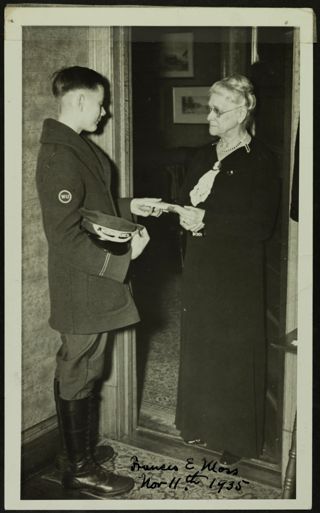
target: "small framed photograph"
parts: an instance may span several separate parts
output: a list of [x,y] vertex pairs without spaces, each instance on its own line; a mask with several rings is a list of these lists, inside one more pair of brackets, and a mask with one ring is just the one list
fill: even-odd
[[164,77],[193,77],[194,70],[193,69],[193,32],[187,33],[167,33],[162,36],[160,40],[160,74]]
[[207,124],[209,92],[210,85],[206,86],[196,87],[173,87],[173,123],[190,124]]

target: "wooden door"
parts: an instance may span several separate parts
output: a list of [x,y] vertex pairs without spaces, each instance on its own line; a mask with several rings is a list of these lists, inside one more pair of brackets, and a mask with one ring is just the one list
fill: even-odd
[[[274,234],[266,244],[265,269],[267,318],[266,319],[267,341],[267,390],[265,420],[265,440],[264,455],[266,459],[280,464],[287,449],[290,437],[288,425],[293,425],[292,415],[287,415],[289,395],[292,402],[296,392],[295,359],[287,355],[281,346],[286,341],[286,334],[294,329],[296,318],[296,305],[292,298],[296,286],[297,242],[297,225],[289,220],[290,196],[293,168],[293,152],[298,124],[299,88],[298,76],[299,72],[298,33],[291,28],[285,29],[278,27],[238,28],[228,28],[226,42],[223,48],[222,66],[222,74],[242,73],[250,77],[253,83],[257,99],[254,130],[256,136],[264,141],[275,154],[278,173],[281,181],[281,203]],[[292,390],[288,396],[288,386]]]

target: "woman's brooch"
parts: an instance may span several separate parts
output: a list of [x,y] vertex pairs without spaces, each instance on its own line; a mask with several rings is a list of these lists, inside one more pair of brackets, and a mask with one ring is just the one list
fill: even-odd
[[216,171],[216,172],[221,170],[222,164],[220,160],[217,160],[214,164],[212,170],[215,171]]

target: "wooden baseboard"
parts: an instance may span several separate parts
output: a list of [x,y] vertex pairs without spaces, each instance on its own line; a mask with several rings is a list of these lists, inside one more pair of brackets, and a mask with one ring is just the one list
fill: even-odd
[[53,416],[23,431],[21,437],[23,446],[29,443],[43,435],[57,428],[57,416],[53,414]]
[[52,417],[36,425],[22,433],[21,464],[21,478],[22,482],[42,471],[42,470],[53,462],[59,449],[59,436],[56,417]]

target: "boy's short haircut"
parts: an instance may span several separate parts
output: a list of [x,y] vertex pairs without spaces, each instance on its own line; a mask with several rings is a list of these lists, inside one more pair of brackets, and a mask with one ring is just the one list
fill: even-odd
[[52,90],[53,94],[56,98],[60,98],[69,91],[79,89],[83,89],[96,90],[100,84],[105,90],[106,83],[106,79],[97,72],[89,68],[77,66],[63,68],[52,74]]

